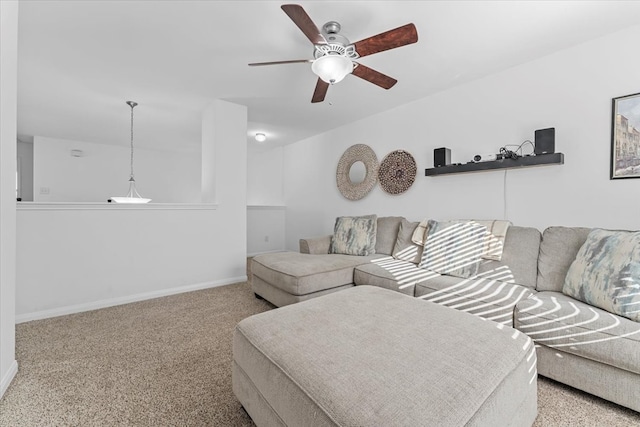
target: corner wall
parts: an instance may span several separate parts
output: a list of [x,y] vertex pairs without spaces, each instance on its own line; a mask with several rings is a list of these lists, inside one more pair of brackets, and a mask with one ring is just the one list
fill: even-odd
[[[300,237],[330,234],[336,216],[375,213],[379,215],[401,215],[413,220],[466,218],[495,219],[507,218],[515,224],[543,229],[552,225],[583,226],[623,229],[639,229],[637,218],[640,211],[640,179],[609,181],[611,130],[611,98],[640,92],[637,71],[640,67],[640,55],[635,54],[640,36],[640,26],[635,26],[423,99],[285,147],[284,154],[284,188],[287,219],[287,248],[295,251]],[[371,146],[380,160],[394,149],[405,149],[415,157],[418,167],[418,175],[414,184],[406,193],[396,196],[386,194],[378,186],[361,201],[351,202],[342,197],[336,188],[335,173],[339,158],[348,147],[359,142]],[[496,153],[505,144],[518,144],[534,137],[534,129],[556,127],[556,151],[565,154],[565,165],[501,171],[431,177],[424,177],[424,169],[433,166],[433,149],[440,147],[452,148],[452,162],[466,163],[476,154]]]
[[4,1],[0,1],[0,168],[0,319],[0,396],[1,398],[17,372],[18,367],[15,357],[15,301],[16,279],[16,188],[17,112],[17,50],[18,28],[18,1]]
[[22,201],[33,201],[33,143],[17,141],[17,160],[19,163],[19,176],[20,182],[19,189],[20,191],[19,196]]
[[283,204],[283,147],[276,147],[260,146],[250,142],[247,153],[247,238],[247,256],[253,256],[261,253],[283,251],[285,247],[285,214],[286,210]]

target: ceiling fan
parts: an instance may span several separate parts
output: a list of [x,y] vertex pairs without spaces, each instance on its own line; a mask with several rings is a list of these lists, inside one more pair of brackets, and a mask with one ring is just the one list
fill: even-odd
[[327,22],[320,31],[302,7],[296,4],[285,4],[280,7],[302,31],[314,46],[314,59],[308,59],[253,63],[247,65],[256,66],[299,63],[311,63],[313,72],[319,76],[312,99],[312,103],[322,102],[325,98],[329,85],[337,83],[343,79],[347,74],[352,74],[385,89],[389,89],[396,84],[397,80],[354,61],[359,58],[417,42],[418,38],[415,25],[411,23],[353,43],[340,34],[341,27],[339,23],[334,21]]

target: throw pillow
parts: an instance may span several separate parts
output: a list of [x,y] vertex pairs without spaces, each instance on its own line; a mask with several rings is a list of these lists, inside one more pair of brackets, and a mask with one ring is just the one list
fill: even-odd
[[508,229],[511,224],[511,221],[501,220],[472,220],[475,222],[486,227],[487,231],[485,238],[485,246],[482,258],[496,261],[500,261],[502,257],[505,240]]
[[422,256],[423,246],[412,243],[412,237],[415,230],[419,223],[417,222],[411,222],[403,218],[401,222],[394,248],[392,254],[395,259],[411,262],[415,264],[419,264]]
[[363,256],[375,254],[377,226],[377,215],[368,215],[370,216],[350,217],[338,217],[335,223],[333,235],[330,248],[330,253],[336,254],[357,255]]
[[562,289],[563,293],[588,304],[598,307],[615,314],[640,322],[640,232],[616,231],[593,229],[580,249],[569,269]]
[[378,217],[377,221],[376,244],[375,253],[380,254],[391,255],[393,251],[395,243],[397,239],[399,229],[402,217]]
[[440,222],[429,220],[426,232],[426,237],[421,260],[419,267],[443,274],[464,278],[468,278],[477,274],[485,244],[486,227],[471,221],[460,221]]

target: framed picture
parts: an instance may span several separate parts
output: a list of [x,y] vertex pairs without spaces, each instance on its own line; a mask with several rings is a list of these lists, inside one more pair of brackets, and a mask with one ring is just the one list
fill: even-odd
[[611,153],[611,179],[634,178],[640,178],[640,93],[614,98],[612,101],[612,130]]

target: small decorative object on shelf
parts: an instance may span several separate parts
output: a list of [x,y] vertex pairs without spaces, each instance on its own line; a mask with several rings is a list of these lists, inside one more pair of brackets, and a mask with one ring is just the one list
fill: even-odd
[[434,149],[434,167],[447,166],[451,164],[451,149],[444,147]]
[[425,176],[434,176],[450,174],[485,171],[501,169],[510,169],[524,167],[551,165],[559,165],[564,164],[564,157],[563,153],[547,154],[534,156],[532,155],[514,158],[505,158],[493,161],[479,162],[471,162],[464,164],[457,164],[427,169],[425,171]]

